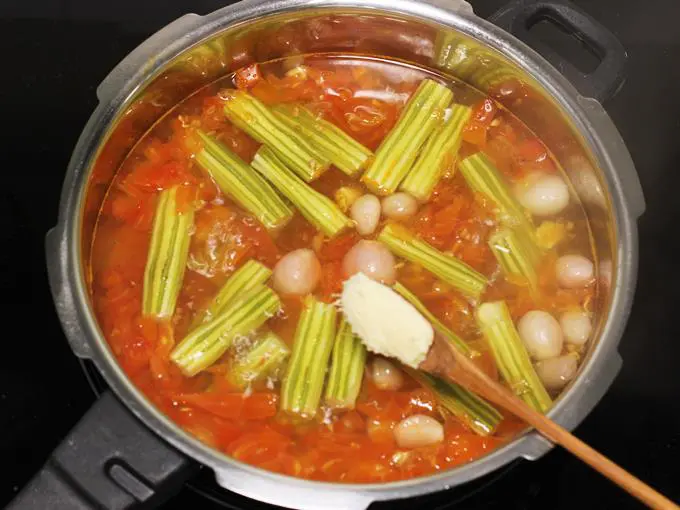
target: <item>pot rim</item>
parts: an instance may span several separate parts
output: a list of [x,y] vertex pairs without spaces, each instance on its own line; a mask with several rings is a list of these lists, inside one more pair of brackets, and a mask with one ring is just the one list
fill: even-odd
[[[89,172],[103,138],[117,114],[138,89],[168,62],[197,43],[228,27],[295,10],[331,11],[341,9],[364,10],[372,14],[401,15],[453,28],[493,48],[528,72],[568,115],[594,155],[610,192],[617,247],[616,284],[612,290],[611,308],[597,343],[575,382],[548,413],[549,417],[571,430],[581,422],[609,387],[621,365],[617,349],[632,302],[637,272],[637,217],[644,207],[638,182],[631,183],[632,160],[612,122],[597,101],[581,97],[572,85],[542,57],[508,33],[472,14],[451,11],[416,0],[286,0],[272,4],[266,0],[246,0],[206,15],[180,40],[165,41],[151,67],[131,69],[123,85],[108,98],[104,82],[98,91],[101,101],[89,120],[74,150],[65,179],[60,204],[59,222],[47,244],[55,249],[48,252],[48,267],[55,300],[66,335],[79,357],[91,358],[112,389],[141,421],[178,449],[214,470],[221,484],[249,496],[274,502],[295,501],[286,490],[341,493],[352,491],[363,502],[414,496],[452,487],[482,476],[519,457],[534,459],[549,451],[552,445],[533,431],[526,432],[508,444],[475,461],[431,475],[397,482],[365,484],[344,484],[306,480],[270,472],[242,463],[200,442],[155,408],[131,382],[116,361],[98,326],[90,305],[83,274],[80,249],[81,217]],[[242,487],[249,475],[255,475],[260,484],[258,491],[275,489],[271,496]]]

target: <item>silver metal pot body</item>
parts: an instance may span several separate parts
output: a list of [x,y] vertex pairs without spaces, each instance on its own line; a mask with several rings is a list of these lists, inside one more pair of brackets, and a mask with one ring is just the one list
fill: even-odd
[[353,485],[313,482],[274,474],[240,463],[196,440],[163,415],[133,386],[117,363],[97,324],[88,289],[88,263],[92,236],[98,210],[117,167],[150,124],[192,91],[247,62],[308,53],[329,52],[360,53],[395,58],[455,76],[484,91],[509,75],[517,77],[537,92],[530,101],[508,107],[544,140],[563,165],[588,213],[597,250],[600,279],[596,335],[577,377],[552,408],[549,416],[570,430],[580,423],[610,386],[622,363],[617,348],[627,319],[635,287],[638,255],[636,220],[645,207],[642,192],[630,155],[606,112],[596,100],[579,95],[573,86],[541,57],[512,36],[449,0],[438,0],[436,5],[415,0],[247,0],[206,16],[186,15],[161,30],[126,57],[97,88],[99,105],[86,126],[73,153],[63,189],[58,225],[48,234],[47,244],[49,276],[55,302],[67,337],[76,356],[93,360],[110,386],[139,419],[174,446],[214,470],[219,485],[252,498],[294,508],[366,508],[372,501],[410,497],[448,488],[470,481],[518,458],[537,459],[552,447],[534,432],[528,432],[507,445],[472,463],[426,477],[385,484]]

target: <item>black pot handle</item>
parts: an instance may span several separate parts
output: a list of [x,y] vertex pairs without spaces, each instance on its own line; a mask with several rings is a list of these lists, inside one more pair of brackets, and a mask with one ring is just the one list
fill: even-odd
[[197,468],[196,464],[158,437],[133,416],[127,408],[110,392],[105,392],[95,403],[55,450],[42,468],[8,506],[7,510],[34,510],[39,509],[62,510],[124,510],[136,508],[154,508],[176,493]]
[[[624,71],[627,55],[625,49],[615,35],[585,12],[567,0],[514,0],[491,16],[488,20],[511,33],[536,50],[569,79],[582,95],[604,101],[617,93],[624,81]],[[581,71],[551,48],[532,34],[528,28],[539,19],[548,19],[560,25],[591,48],[601,60],[596,69],[591,74]]]

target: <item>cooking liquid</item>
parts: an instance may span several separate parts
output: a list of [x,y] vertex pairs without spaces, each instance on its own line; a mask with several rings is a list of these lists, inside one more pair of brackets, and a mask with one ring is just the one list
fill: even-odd
[[[230,124],[222,112],[222,90],[236,87],[234,74],[202,88],[170,111],[139,141],[119,170],[102,205],[91,252],[91,288],[95,310],[104,334],[123,369],[154,405],[202,441],[244,462],[289,475],[319,480],[356,483],[389,481],[424,475],[474,460],[513,438],[523,425],[506,417],[494,435],[482,438],[453,417],[440,415],[433,395],[409,377],[399,391],[381,391],[365,376],[355,411],[335,412],[322,407],[313,421],[301,421],[276,412],[281,373],[276,374],[240,394],[226,382],[230,364],[253,344],[251,337],[237,339],[230,351],[211,368],[192,378],[185,378],[168,358],[173,346],[183,338],[196,314],[205,309],[222,284],[246,259],[255,258],[271,268],[282,255],[296,248],[314,248],[323,268],[316,295],[329,303],[337,297],[344,279],[341,259],[361,237],[352,229],[329,241],[298,214],[279,233],[271,234],[220,191],[208,175],[193,162],[185,128],[195,126],[211,133],[246,161],[250,161],[260,145]],[[472,106],[481,115],[488,109],[483,141],[474,129],[467,131],[461,154],[483,148],[510,183],[533,171],[562,172],[557,163],[525,125],[498,104],[466,84],[411,65],[368,57],[337,55],[309,55],[259,64],[260,81],[249,91],[267,104],[296,101],[306,104],[374,151],[395,123],[401,109],[422,79],[429,77],[449,83],[456,102]],[[580,253],[594,260],[587,221],[580,204],[574,200],[557,219],[567,238],[548,252],[540,270],[541,298],[537,302],[526,287],[504,279],[486,241],[497,222],[488,200],[472,194],[452,159],[446,175],[427,204],[422,205],[408,226],[435,247],[450,252],[493,280],[481,301],[505,299],[515,320],[531,309],[543,309],[556,315],[573,307],[593,311],[595,286],[565,291],[555,283],[555,258],[566,253]],[[186,199],[198,203],[188,265],[175,315],[165,324],[141,317],[142,284],[157,192],[181,183],[198,192]],[[435,315],[481,353],[476,362],[496,379],[498,371],[474,321],[474,303],[418,266],[400,263],[396,279],[412,290]],[[445,439],[441,444],[409,450],[398,449],[392,431],[396,423],[412,414],[428,414],[445,423]],[[301,306],[300,298],[283,298],[283,309],[268,325],[287,343],[291,344]],[[339,187],[362,185],[333,167],[311,185],[331,198]]]

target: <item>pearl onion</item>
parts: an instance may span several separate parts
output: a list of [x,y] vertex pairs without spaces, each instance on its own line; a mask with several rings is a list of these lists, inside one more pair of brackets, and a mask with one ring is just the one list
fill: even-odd
[[380,357],[376,357],[372,364],[372,369],[371,373],[372,379],[376,387],[381,390],[396,391],[402,387],[404,379],[401,371],[393,364],[389,361]]
[[298,249],[287,254],[278,262],[274,268],[272,278],[272,284],[275,290],[283,294],[292,295],[304,295],[312,292],[318,283],[320,277],[321,269],[320,264],[314,252],[309,249]]
[[564,255],[557,260],[556,265],[556,276],[560,285],[566,288],[574,288],[583,287],[590,283],[594,276],[594,264],[588,259],[580,255]]
[[552,315],[544,311],[536,310],[527,313],[521,318],[518,324],[518,332],[530,356],[537,360],[543,360],[557,356],[561,353],[563,342],[563,334],[559,324]]
[[357,231],[362,235],[369,235],[373,233],[377,227],[380,219],[381,207],[380,200],[373,195],[367,194],[357,199],[352,205],[350,209],[351,218],[355,221]]
[[516,193],[521,204],[534,215],[541,216],[549,216],[557,214],[563,210],[569,203],[569,189],[564,180],[560,177],[556,175],[533,173],[524,179],[516,188]]
[[394,435],[397,445],[402,448],[415,448],[432,445],[444,441],[444,429],[441,423],[429,416],[416,414],[406,418],[397,424],[394,429]]
[[547,390],[560,390],[570,381],[571,381],[576,373],[578,365],[575,357],[571,355],[566,355],[552,358],[538,362],[535,366],[536,372]]
[[372,279],[387,284],[393,284],[396,277],[395,260],[392,254],[387,247],[378,241],[362,240],[357,243],[345,256],[343,263],[343,268],[346,276],[349,277],[360,272]]
[[417,212],[418,204],[415,198],[406,193],[398,192],[384,198],[382,202],[382,209],[384,216],[390,219],[397,220],[405,220],[411,217]]
[[591,321],[587,314],[578,310],[565,312],[561,317],[560,324],[566,341],[571,344],[576,345],[584,345],[588,340],[592,331],[592,326]]

